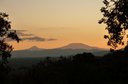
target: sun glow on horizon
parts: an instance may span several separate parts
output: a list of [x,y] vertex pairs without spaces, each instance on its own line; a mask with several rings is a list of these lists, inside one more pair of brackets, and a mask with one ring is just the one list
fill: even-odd
[[[3,0],[5,1],[0,1],[0,10],[3,12],[7,12],[12,23],[12,29],[21,30],[25,30],[25,31],[21,33],[28,33],[25,35],[29,35],[31,34],[33,35],[29,37],[27,41],[22,41],[18,44],[15,42],[10,42],[14,47],[15,50],[26,49],[31,47],[32,46],[36,46],[42,48],[55,48],[60,47],[66,45],[70,43],[83,43],[92,46],[94,46],[102,48],[109,48],[106,43],[108,42],[102,37],[108,32],[106,31],[105,30],[105,26],[103,25],[98,24],[98,20],[102,18],[102,14],[100,13],[100,9],[103,5],[101,0],[35,0]],[[34,41],[31,40],[35,39],[34,40]],[[29,38],[32,37],[34,38]]]

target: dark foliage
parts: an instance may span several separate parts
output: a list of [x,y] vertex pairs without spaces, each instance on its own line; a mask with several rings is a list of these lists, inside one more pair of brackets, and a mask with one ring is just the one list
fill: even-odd
[[0,13],[0,57],[2,58],[1,63],[2,64],[6,64],[7,62],[7,58],[11,56],[11,53],[13,49],[12,45],[10,45],[7,43],[6,42],[7,39],[17,40],[15,41],[19,42],[20,40],[18,36],[17,37],[16,31],[11,29],[11,25],[9,24],[12,22],[8,21],[8,14],[4,13]]
[[106,6],[101,8],[101,12],[103,13],[103,17],[99,22],[100,24],[103,23],[107,25],[106,30],[108,30],[108,35],[104,35],[104,38],[107,39],[108,39],[108,46],[110,46],[114,49],[115,49],[119,46],[117,45],[124,45],[124,41],[123,41],[125,34],[126,36],[126,31],[128,28],[128,0],[104,0],[103,2],[105,5]]
[[128,82],[128,55],[127,51],[123,50],[118,50],[120,51],[115,51],[112,53],[110,53],[102,57],[97,57],[93,55],[90,53],[77,54],[77,55],[69,57],[62,57],[53,60],[53,59],[49,57],[45,60],[33,66],[28,68],[10,69],[10,72],[7,74],[6,75],[2,73],[0,73],[0,75],[3,74],[4,78],[2,79],[7,81],[5,81],[5,84],[92,84],[96,83],[101,84],[127,84]]

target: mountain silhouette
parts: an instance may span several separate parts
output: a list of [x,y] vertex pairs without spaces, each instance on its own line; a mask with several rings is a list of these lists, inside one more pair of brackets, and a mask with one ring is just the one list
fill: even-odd
[[[56,49],[80,49],[93,50],[107,50],[105,49],[91,46],[81,43],[70,43],[70,44],[57,48],[53,48]],[[33,50],[31,51],[36,50],[49,50],[44,48],[38,48],[37,46],[33,46],[27,49],[28,50]],[[51,50],[51,49],[50,48],[50,50]]]
[[27,50],[35,51],[36,50],[42,50],[42,48],[38,48],[37,46],[33,46],[28,49]]
[[97,49],[101,49],[97,47],[93,47],[82,43],[71,43],[65,46],[59,48],[62,49],[84,49],[88,50]]
[[24,57],[22,58],[27,57],[48,57],[46,56],[50,57],[54,57],[65,56],[69,56],[74,55],[79,53],[88,52],[92,53],[97,56],[101,56],[108,52],[109,51],[101,48],[95,47],[93,47],[85,44],[79,43],[72,43],[65,46],[59,47],[60,48],[48,49],[38,48],[37,46],[33,46],[30,48],[23,50],[19,50],[15,51],[12,53],[12,57],[15,57],[13,58],[18,57]]

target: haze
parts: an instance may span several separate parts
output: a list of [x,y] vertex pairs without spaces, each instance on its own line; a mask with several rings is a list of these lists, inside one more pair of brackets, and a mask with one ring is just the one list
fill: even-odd
[[102,0],[0,0],[0,8],[1,12],[7,12],[12,23],[12,29],[20,30],[24,30],[24,32],[29,34],[33,34],[33,36],[39,37],[44,39],[46,40],[36,40],[32,41],[28,40],[23,41],[18,44],[15,42],[11,42],[9,43],[13,44],[16,50],[28,48],[32,46],[36,46],[42,48],[54,48],[65,45],[71,43],[82,43],[87,44],[93,46],[104,48],[108,48],[106,44],[107,41],[103,38],[103,36],[106,32],[105,30],[105,26],[103,25],[98,24],[98,20],[103,17],[102,16],[101,12],[100,14],[100,9],[103,5]]

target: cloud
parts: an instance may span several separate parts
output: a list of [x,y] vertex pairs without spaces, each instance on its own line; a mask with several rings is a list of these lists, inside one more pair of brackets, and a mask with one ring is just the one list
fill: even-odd
[[22,38],[23,41],[27,41],[25,40],[30,41],[46,41],[46,39],[41,37],[35,36],[31,37]]
[[26,30],[16,30],[17,34],[20,36],[34,36],[34,34],[33,34],[24,33],[28,31]]
[[49,41],[54,41],[58,39],[51,38],[46,40]]
[[[16,32],[22,41],[35,41],[39,42],[50,41],[54,41],[58,39],[50,38],[46,38],[38,36],[34,35],[36,34],[27,33],[27,30],[16,30],[17,31]],[[6,41],[13,41],[10,39],[6,39]],[[12,30],[12,31],[16,31],[14,30]]]
[[18,36],[34,36],[34,34],[28,34],[20,32],[16,34],[20,35]]
[[49,39],[46,38],[43,38],[38,36],[35,36],[31,37],[21,38],[23,42],[24,41],[35,41],[39,42],[48,41],[54,41],[58,39],[49,38],[51,39],[47,38]]

